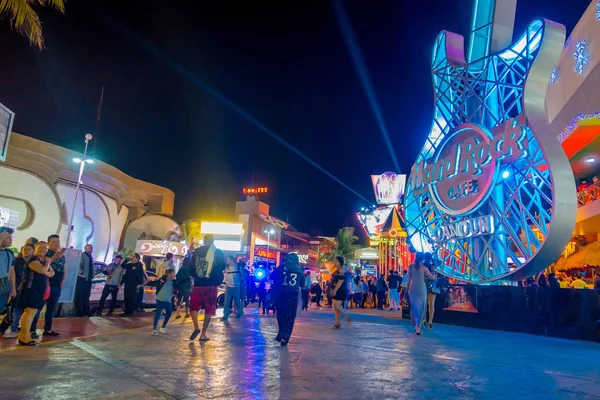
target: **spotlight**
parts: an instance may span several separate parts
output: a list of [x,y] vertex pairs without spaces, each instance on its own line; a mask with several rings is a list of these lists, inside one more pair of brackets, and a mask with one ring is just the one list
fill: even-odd
[[588,163],[592,163],[596,162],[596,159],[594,158],[590,158],[586,159],[587,164]]
[[254,272],[254,275],[257,280],[262,280],[266,277],[266,273],[264,269],[260,268],[256,268]]
[[507,179],[510,175],[510,172],[507,170],[506,170],[502,172],[501,176],[503,179]]

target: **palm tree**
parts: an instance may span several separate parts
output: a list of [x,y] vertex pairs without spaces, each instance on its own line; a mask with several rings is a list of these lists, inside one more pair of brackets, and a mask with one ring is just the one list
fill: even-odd
[[65,12],[65,0],[0,0],[0,17],[6,19],[10,20],[11,26],[22,35],[27,37],[31,45],[37,46],[40,50],[44,47],[41,22],[37,14],[34,10],[33,6],[43,6],[50,7],[62,13]]
[[354,236],[352,231],[347,230],[343,229],[339,229],[337,236],[335,238],[336,246],[331,253],[322,254],[322,259],[319,261],[332,261],[335,257],[339,256],[343,257],[346,262],[350,260],[354,259],[354,254],[356,250],[360,247],[355,243],[360,239],[356,236]]

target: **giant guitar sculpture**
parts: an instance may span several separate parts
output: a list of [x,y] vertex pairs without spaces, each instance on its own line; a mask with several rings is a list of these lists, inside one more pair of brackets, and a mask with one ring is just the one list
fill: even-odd
[[445,275],[473,283],[479,283],[502,279],[520,280],[537,273],[548,267],[560,256],[573,232],[577,208],[575,183],[570,164],[557,139],[557,133],[550,131],[546,117],[544,101],[551,74],[563,48],[565,37],[565,27],[542,18],[532,21],[523,35],[511,45],[516,0],[476,0],[468,62],[464,59],[464,37],[448,32],[441,32],[435,42],[432,64],[435,107],[433,127],[411,171],[403,202],[407,229],[411,243],[416,250],[433,252],[441,262],[436,268]]

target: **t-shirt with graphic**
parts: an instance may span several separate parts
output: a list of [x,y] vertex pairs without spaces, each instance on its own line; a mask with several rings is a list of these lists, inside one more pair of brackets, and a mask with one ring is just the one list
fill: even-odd
[[305,277],[303,268],[296,265],[292,266],[285,265],[283,269],[282,274],[282,287],[284,291],[289,292],[298,292],[300,288],[304,286],[304,279]]

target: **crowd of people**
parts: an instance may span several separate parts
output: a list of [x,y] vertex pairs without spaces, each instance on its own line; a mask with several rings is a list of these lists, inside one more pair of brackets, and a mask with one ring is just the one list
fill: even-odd
[[543,272],[535,276],[527,278],[526,280],[518,282],[518,285],[524,287],[531,287],[550,288],[557,289],[561,288],[580,289],[600,289],[600,274],[574,271],[575,272],[552,272],[547,274]]

